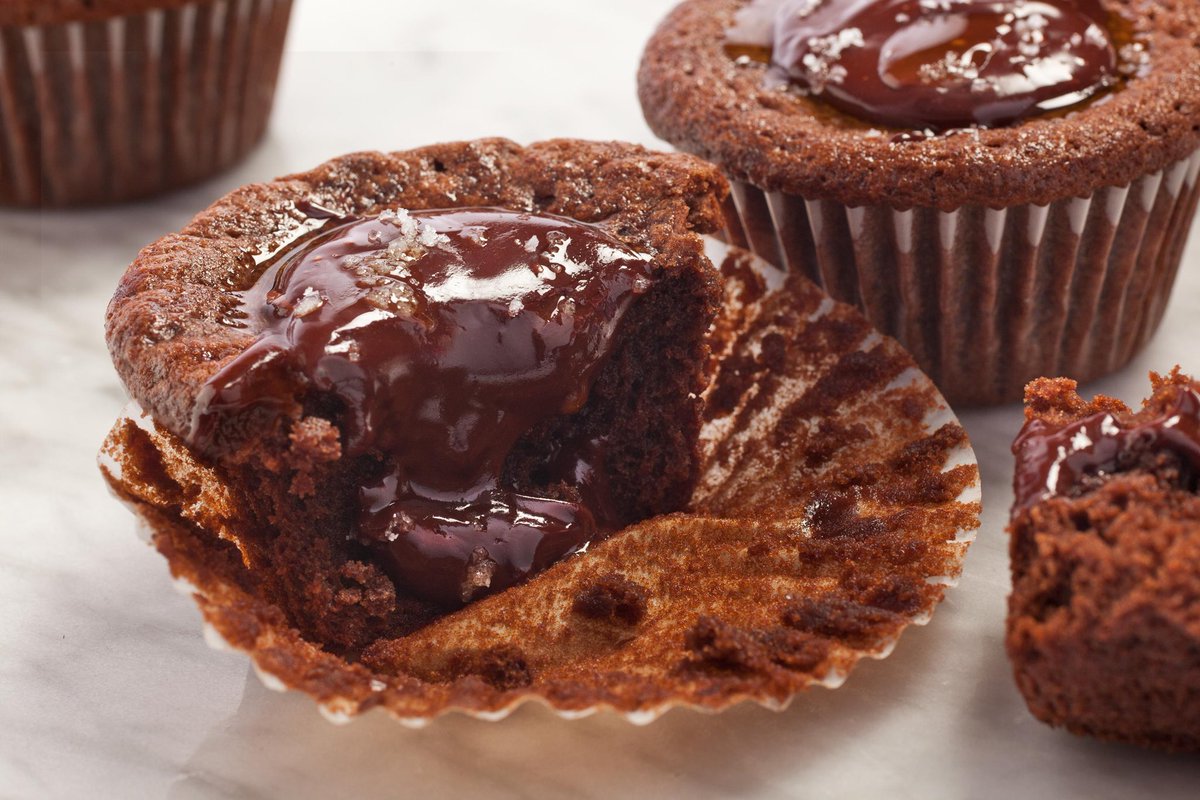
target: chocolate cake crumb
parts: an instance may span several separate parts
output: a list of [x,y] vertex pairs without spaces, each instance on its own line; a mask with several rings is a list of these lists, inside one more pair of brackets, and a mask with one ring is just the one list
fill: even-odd
[[685,645],[693,654],[693,658],[680,664],[683,671],[701,671],[712,670],[752,674],[756,673],[767,674],[782,672],[812,672],[818,670],[831,653],[831,641],[806,631],[780,627],[757,629],[744,629],[708,616],[701,616],[685,636]]
[[[807,465],[813,468],[819,467],[829,462],[841,448],[868,440],[871,434],[869,428],[858,422],[844,423],[833,420],[823,420],[809,436],[805,444],[807,452]],[[786,429],[781,426],[775,430],[778,438]]]
[[[916,613],[925,603],[925,588],[908,576],[897,574],[883,577],[883,578],[863,588],[860,597],[866,606],[897,615],[908,615]],[[917,541],[899,543],[894,556],[896,563],[913,564],[918,563],[929,554],[927,544]]]
[[606,622],[615,625],[634,626],[641,622],[647,611],[648,594],[645,588],[618,573],[612,572],[603,575],[584,587],[575,597],[571,608],[574,613],[589,619]]
[[700,617],[695,624],[685,635],[685,646],[695,654],[702,662],[719,668],[740,671],[765,671],[770,664],[766,648],[752,633],[713,617],[705,615]]
[[472,676],[476,676],[492,687],[504,691],[518,689],[529,685],[533,681],[533,677],[524,655],[518,647],[504,645],[479,651],[461,651],[450,658],[447,678],[451,680]]
[[297,422],[289,432],[291,464],[295,472],[292,479],[291,490],[298,498],[308,497],[316,493],[318,487],[314,475],[317,465],[330,464],[337,461],[341,456],[340,432],[329,420],[317,417],[305,417]]
[[861,604],[839,597],[814,597],[797,601],[784,608],[781,618],[784,625],[807,633],[859,643],[865,643],[878,638],[880,633],[895,624],[897,616],[894,612]]

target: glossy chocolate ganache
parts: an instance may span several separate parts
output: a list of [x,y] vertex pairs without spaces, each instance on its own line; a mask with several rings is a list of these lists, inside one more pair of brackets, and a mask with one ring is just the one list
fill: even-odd
[[613,531],[622,523],[597,466],[604,457],[604,438],[558,442],[539,469],[537,494],[522,493],[505,479],[506,460],[519,441],[542,422],[582,410],[630,303],[653,286],[650,260],[596,226],[550,215],[531,215],[493,207],[421,211],[388,210],[372,218],[330,218],[320,232],[274,257],[256,284],[242,295],[243,324],[259,335],[255,343],[210,380],[191,432],[192,444],[209,453],[218,448],[219,420],[252,408],[285,408],[300,393],[321,395],[339,411],[343,457],[376,457],[378,473],[360,489],[357,534],[398,584],[417,596],[454,606],[510,586]]
[[1117,84],[1119,77],[1117,22],[1098,0],[755,0],[741,11],[728,36],[732,54],[771,60],[770,82],[789,84],[861,120],[890,127],[940,131],[973,126],[1003,126],[1043,113],[1070,109]]
[[1075,496],[1099,485],[1114,474],[1138,470],[1154,471],[1186,490],[1195,491],[1200,473],[1200,395],[1194,390],[1180,387],[1176,398],[1158,415],[1136,422],[1124,422],[1111,413],[1098,413],[1064,426],[1056,426],[1042,419],[1032,419],[1026,423],[1012,447],[1017,462],[1014,477],[1014,516],[1041,501],[1056,496]]

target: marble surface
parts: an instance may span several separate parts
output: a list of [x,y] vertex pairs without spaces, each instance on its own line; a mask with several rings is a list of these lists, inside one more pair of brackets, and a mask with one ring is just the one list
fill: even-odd
[[[929,627],[907,633],[890,659],[863,664],[838,691],[814,690],[780,714],[749,706],[715,716],[676,711],[642,729],[607,714],[569,723],[528,707],[500,724],[450,716],[415,732],[373,715],[341,728],[326,723],[306,697],[269,693],[249,671],[245,657],[206,648],[193,603],[172,589],[163,560],[135,536],[133,519],[106,491],[95,465],[96,449],[125,400],[102,343],[102,311],[119,275],[141,246],[176,228],[213,199],[239,184],[307,167],[342,152],[490,135],[530,141],[557,135],[654,141],[635,103],[634,72],[641,44],[672,0],[391,2],[299,0],[276,113],[267,141],[240,168],[198,187],[147,203],[84,213],[0,213],[0,797],[289,797],[408,795],[514,797],[571,796],[940,797],[1195,797],[1200,761],[1089,741],[1044,727],[1029,716],[1013,686],[1000,639],[1008,581],[1003,526],[1010,495],[1010,442],[1021,417],[1015,406],[964,415],[984,471],[985,521],[959,587],[951,591]],[[1132,400],[1142,397],[1147,370],[1177,363],[1200,372],[1194,343],[1200,334],[1200,239],[1192,242],[1166,322],[1148,349],[1123,371],[1090,387]]]

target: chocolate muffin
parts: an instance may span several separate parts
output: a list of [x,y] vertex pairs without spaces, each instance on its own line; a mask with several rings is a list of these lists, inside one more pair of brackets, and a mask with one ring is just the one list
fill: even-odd
[[[151,417],[224,475],[239,508],[254,510],[249,529],[238,533],[241,553],[305,633],[353,652],[384,630],[404,632],[457,605],[507,587],[635,520],[681,508],[697,481],[696,442],[708,354],[704,338],[720,299],[720,286],[690,227],[712,220],[723,179],[684,157],[653,158],[631,147],[558,142],[520,150],[499,142],[440,146],[405,154],[348,156],[300,177],[237,192],[199,216],[185,231],[148,248],[127,272],[109,310],[109,341],[120,376]],[[625,208],[595,188],[601,180],[620,184]],[[338,182],[346,171],[362,177],[352,186]],[[637,175],[643,165],[662,174]]]
[[130,200],[199,181],[239,161],[263,136],[270,112],[291,8],[291,0],[10,0],[0,3],[0,37],[3,68],[0,72],[0,206],[65,206]]
[[839,299],[859,305],[875,324],[904,343],[953,403],[984,404],[1018,399],[1024,383],[1042,374],[1070,374],[1087,381],[1123,365],[1149,339],[1161,319],[1196,207],[1200,166],[1200,3],[1139,0],[951,0],[941,3],[895,0],[866,4],[840,0],[686,0],[667,17],[647,45],[639,76],[640,97],[649,124],[664,140],[719,164],[734,183],[728,236],[775,263],[807,275]]
[[147,524],[176,577],[190,584],[206,620],[220,638],[249,653],[271,684],[302,689],[337,718],[378,707],[414,724],[455,707],[492,718],[533,697],[573,714],[609,705],[645,720],[680,702],[718,709],[748,697],[777,706],[813,682],[836,686],[859,657],[885,655],[906,625],[925,620],[954,578],[978,518],[978,477],[964,432],[903,350],[798,275],[786,291],[745,252],[729,256],[720,275],[705,255],[700,233],[719,228],[726,185],[716,168],[691,156],[649,153],[633,145],[554,141],[523,148],[501,139],[342,157],[306,173],[239,190],[140,254],[123,279],[108,313],[108,338],[116,366],[139,407],[114,427],[101,456],[106,478]]
[[1035,717],[1077,733],[1169,750],[1200,750],[1200,496],[1200,384],[1176,369],[1166,376],[1151,375],[1153,393],[1136,413],[1115,399],[1099,396],[1087,403],[1079,397],[1072,379],[1038,379],[1027,388],[1026,424],[1016,442],[1015,498],[1010,528],[1013,589],[1009,602],[1007,647],[1020,689]]

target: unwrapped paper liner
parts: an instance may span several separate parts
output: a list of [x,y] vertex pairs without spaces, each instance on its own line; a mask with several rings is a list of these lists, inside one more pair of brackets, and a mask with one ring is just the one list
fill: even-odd
[[379,707],[403,723],[417,727],[452,709],[483,719],[501,719],[522,703],[538,700],[566,718],[582,717],[605,707],[642,724],[679,705],[713,712],[747,700],[778,709],[808,686],[838,687],[861,657],[885,658],[906,626],[926,623],[947,587],[954,584],[980,518],[978,470],[966,435],[932,384],[900,346],[875,332],[855,309],[835,302],[803,277],[788,277],[744,252],[711,241],[710,255],[725,267],[727,305],[712,334],[716,376],[708,392],[702,479],[687,510],[637,523],[522,584],[468,606],[404,637],[377,642],[351,661],[304,640],[222,540],[234,540],[236,507],[218,474],[194,459],[182,443],[136,411],[116,425],[102,453],[102,466],[114,489],[144,519],[176,578],[198,601],[210,641],[245,651],[269,688],[303,690],[336,722]]

